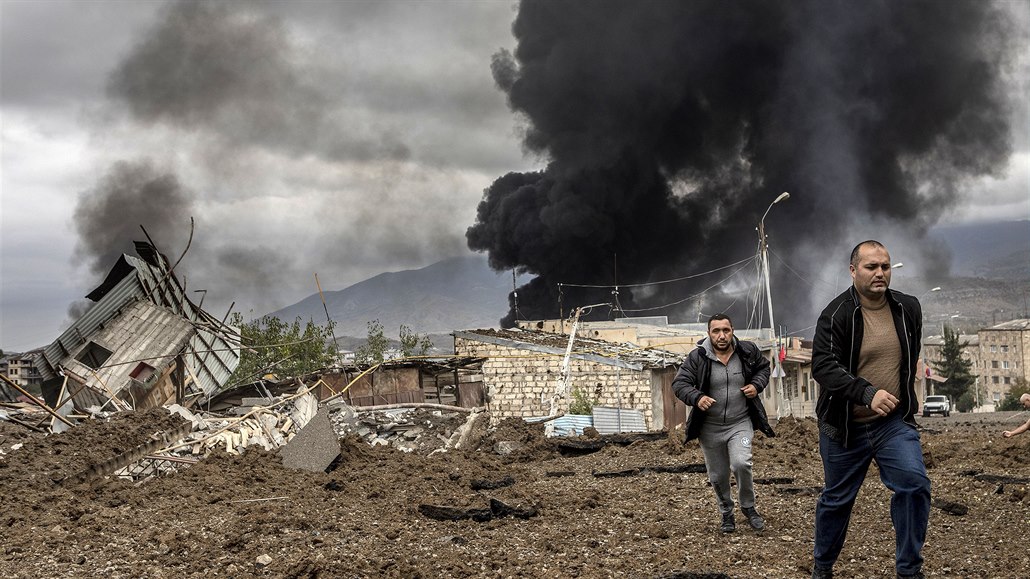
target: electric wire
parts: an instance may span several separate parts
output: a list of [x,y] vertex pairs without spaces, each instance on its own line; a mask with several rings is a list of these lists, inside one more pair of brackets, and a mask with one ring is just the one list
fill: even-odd
[[735,270],[728,276],[705,289],[700,292],[677,301],[662,305],[653,307],[646,308],[628,309],[622,311],[626,312],[638,312],[658,310],[677,305],[702,296],[710,290],[721,285],[735,276],[747,266],[747,262],[751,261],[754,258],[750,258],[744,261],[744,265]]
[[633,284],[613,284],[605,285],[583,284],[576,284],[560,282],[558,284],[559,288],[563,286],[585,288],[624,288],[643,287],[671,283],[704,276],[737,266],[755,259],[756,257],[752,256],[745,259],[701,273],[694,274],[672,279]]

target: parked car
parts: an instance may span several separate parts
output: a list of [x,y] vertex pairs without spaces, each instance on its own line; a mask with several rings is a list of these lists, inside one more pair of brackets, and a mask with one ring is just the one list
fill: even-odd
[[946,417],[950,415],[951,407],[950,401],[946,396],[940,395],[930,395],[926,397],[923,405],[922,414],[923,417],[929,417],[930,415],[935,413],[940,414]]

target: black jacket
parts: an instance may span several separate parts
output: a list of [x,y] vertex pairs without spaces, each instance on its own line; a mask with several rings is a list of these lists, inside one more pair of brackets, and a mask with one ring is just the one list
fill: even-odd
[[[820,431],[845,445],[850,442],[853,409],[855,405],[869,406],[877,390],[865,379],[856,375],[863,336],[863,320],[857,291],[852,286],[829,303],[819,317],[813,345],[813,376],[820,388],[816,409]],[[922,314],[920,304],[915,297],[888,289],[886,295],[901,346],[902,356],[900,383],[901,396],[898,411],[903,412],[904,421],[915,427],[914,416],[917,406],[914,383],[921,344]]]
[[[690,352],[682,364],[673,381],[672,386],[675,395],[687,405],[694,407],[701,397],[710,393],[710,377],[712,360],[707,356],[702,340],[694,350]],[[741,360],[745,384],[753,384],[760,394],[766,387],[770,376],[770,364],[753,342],[734,339],[736,352]],[[771,437],[776,436],[769,424],[766,412],[758,396],[746,400],[749,415],[753,428]],[[688,441],[698,437],[707,413],[693,408],[686,423],[686,440]]]

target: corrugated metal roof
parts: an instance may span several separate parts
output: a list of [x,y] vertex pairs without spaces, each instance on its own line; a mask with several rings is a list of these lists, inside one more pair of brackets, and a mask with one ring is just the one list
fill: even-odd
[[989,330],[1030,330],[1030,319],[1017,319],[995,325],[989,328]]
[[[221,326],[221,322],[198,308],[185,296],[185,292],[175,275],[166,275],[163,270],[143,259],[123,254],[101,285],[88,295],[97,302],[84,315],[77,320],[36,358],[36,365],[45,380],[57,378],[57,366],[69,358],[100,328],[134,300],[147,299],[154,304],[168,309],[189,325],[192,331],[185,358],[189,371],[196,379],[198,388],[207,394],[214,393],[224,385],[238,365],[240,357],[239,347],[228,342],[210,328]],[[137,243],[137,252],[149,246],[148,257],[156,262],[158,255],[148,244]]]
[[[593,425],[593,417],[590,415],[575,415],[567,414],[552,420],[553,428],[550,436],[578,436],[583,435],[584,429]],[[525,417],[524,421],[528,423],[536,423],[548,421],[549,416]]]
[[130,274],[114,284],[101,300],[97,302],[67,329],[52,343],[42,349],[41,355],[36,358],[35,364],[44,380],[50,380],[58,377],[56,369],[59,364],[80,346],[107,321],[113,317],[132,300],[142,298],[144,293],[135,276]]
[[633,432],[647,432],[643,414],[638,410],[594,406],[593,411],[593,427],[601,434],[609,434]]
[[[620,344],[577,336],[573,348],[572,358],[638,370],[645,368],[662,368],[681,364],[683,355],[663,350]],[[531,330],[515,329],[478,329],[453,332],[455,337],[491,343],[550,354],[564,356],[569,340],[568,335]]]

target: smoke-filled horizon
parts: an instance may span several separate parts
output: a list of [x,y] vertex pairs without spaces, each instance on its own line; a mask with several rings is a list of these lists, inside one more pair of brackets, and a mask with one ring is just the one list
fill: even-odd
[[[522,0],[512,29],[518,44],[514,52],[500,51],[494,56],[493,74],[512,111],[524,121],[524,148],[549,162],[543,171],[501,175],[485,192],[467,239],[470,249],[487,252],[495,269],[515,269],[538,276],[518,290],[520,316],[531,319],[553,317],[579,306],[612,299],[593,290],[558,289],[558,283],[607,284],[644,282],[673,278],[725,265],[753,255],[759,243],[754,229],[771,202],[784,190],[792,197],[769,211],[765,228],[776,255],[816,272],[846,270],[846,251],[861,239],[881,238],[895,254],[919,255],[924,275],[947,275],[947,255],[923,240],[926,230],[957,202],[971,178],[1002,174],[1012,152],[1009,97],[1003,78],[1012,63],[1015,35],[1001,6],[980,1],[832,2],[617,1]],[[801,328],[829,296],[799,282],[773,260],[778,323]],[[629,311],[674,303],[711,285],[716,277],[619,292],[619,305]],[[709,290],[704,299],[649,311],[684,320],[688,311],[745,313],[748,304],[733,287]],[[515,311],[500,322],[511,326]]]

